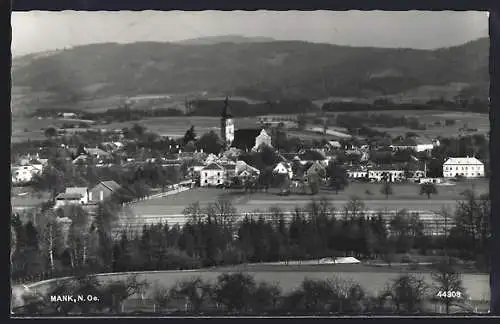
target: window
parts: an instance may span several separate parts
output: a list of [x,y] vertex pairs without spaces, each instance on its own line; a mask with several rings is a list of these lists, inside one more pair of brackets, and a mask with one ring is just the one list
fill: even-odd
[[219,173],[218,171],[217,176],[220,176],[220,172]]
[[206,177],[208,176],[206,171],[204,174],[205,178]]
[[205,179],[204,183],[208,183],[207,179],[206,181]]

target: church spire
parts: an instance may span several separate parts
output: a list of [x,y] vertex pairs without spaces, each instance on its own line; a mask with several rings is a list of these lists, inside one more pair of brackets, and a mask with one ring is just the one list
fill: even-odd
[[234,124],[231,113],[229,109],[229,101],[227,95],[224,101],[224,105],[223,109],[221,113],[221,129],[220,127],[221,137],[220,135],[224,147],[227,148],[230,146],[234,139]]
[[229,102],[228,97],[227,95],[224,101],[224,105],[221,116],[223,119],[232,118],[232,115],[229,106]]

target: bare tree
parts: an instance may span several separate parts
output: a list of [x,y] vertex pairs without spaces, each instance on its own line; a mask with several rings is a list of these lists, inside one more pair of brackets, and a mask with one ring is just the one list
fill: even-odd
[[252,303],[251,307],[254,312],[261,313],[269,309],[276,309],[279,297],[283,294],[281,288],[277,284],[273,284],[265,282],[260,282],[255,289],[254,293],[253,291]]
[[344,212],[344,217],[345,219],[349,219],[351,220],[356,219],[365,215],[366,209],[364,202],[360,199],[358,197],[354,196],[345,204],[343,208]]
[[215,224],[221,225],[227,230],[233,231],[233,226],[236,221],[238,216],[236,208],[233,205],[230,200],[222,197],[218,199],[213,203],[209,204],[206,211],[208,216],[212,218]]
[[41,244],[42,250],[46,256],[47,256],[50,268],[53,272],[55,269],[55,254],[63,247],[64,243],[63,236],[61,230],[61,225],[56,216],[52,211],[45,213],[44,222],[40,224],[41,234]]
[[192,311],[195,313],[199,313],[204,303],[208,301],[212,294],[212,288],[210,284],[199,277],[195,277],[184,281],[178,282],[174,288],[172,288],[171,295],[174,298],[185,298],[188,302]]
[[432,194],[433,195],[434,195],[438,193],[436,186],[432,183],[425,183],[420,186],[420,195],[426,195],[429,200]]
[[138,280],[136,275],[132,275],[123,280],[118,280],[109,282],[105,285],[103,290],[107,300],[110,304],[112,309],[116,312],[120,312],[124,301],[133,295],[143,293],[149,286],[148,282],[144,280],[142,281]]
[[387,295],[390,296],[398,312],[404,312],[413,313],[421,309],[422,303],[427,294],[428,287],[423,278],[408,274],[404,274],[393,280]]
[[391,195],[393,194],[393,190],[391,185],[390,182],[386,181],[385,181],[382,186],[380,190],[380,193],[384,195],[385,195],[386,199],[388,199],[389,195]]
[[433,298],[445,306],[446,314],[449,314],[451,306],[457,303],[465,298],[465,289],[463,285],[461,273],[457,271],[456,267],[453,263],[452,259],[447,258],[433,265],[433,271],[431,274],[433,280],[436,284],[433,289]]
[[268,210],[272,223],[276,228],[278,227],[281,220],[284,219],[285,215],[282,209],[276,206],[271,206]]
[[167,308],[169,303],[171,302],[172,298],[171,290],[163,286],[157,284],[156,283],[152,294],[152,298],[156,306],[157,304],[159,308],[162,312],[163,311]]
[[196,224],[202,221],[202,220],[205,216],[205,214],[201,207],[199,202],[197,201],[190,204],[183,210],[183,214],[190,223]]

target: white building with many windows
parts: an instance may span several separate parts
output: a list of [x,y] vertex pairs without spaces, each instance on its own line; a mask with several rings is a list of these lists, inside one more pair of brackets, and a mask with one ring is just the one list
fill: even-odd
[[457,157],[453,158],[450,158],[445,161],[443,165],[443,174],[444,178],[453,178],[459,176],[467,178],[471,178],[484,177],[485,173],[484,168],[484,164],[476,158],[472,157]]
[[225,179],[225,172],[224,168],[220,165],[216,163],[212,163],[204,167],[200,172],[200,186],[215,186],[223,184]]

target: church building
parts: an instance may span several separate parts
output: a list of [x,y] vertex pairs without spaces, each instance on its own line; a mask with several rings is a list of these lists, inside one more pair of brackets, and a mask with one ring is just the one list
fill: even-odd
[[263,145],[271,147],[271,137],[264,128],[235,129],[233,118],[229,106],[228,98],[226,97],[221,115],[221,124],[220,135],[226,150],[232,147],[245,151],[256,151]]
[[224,145],[224,149],[228,149],[234,141],[234,137],[235,129],[234,124],[233,117],[230,111],[229,106],[228,98],[227,96],[224,102],[224,107],[221,116],[221,139]]

